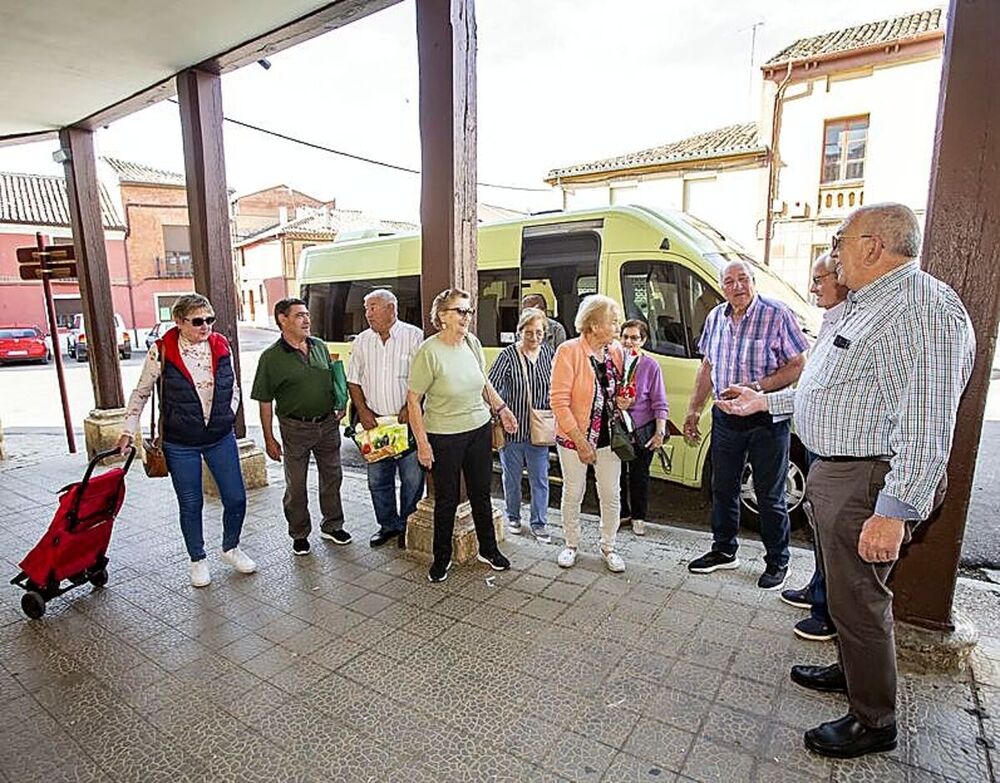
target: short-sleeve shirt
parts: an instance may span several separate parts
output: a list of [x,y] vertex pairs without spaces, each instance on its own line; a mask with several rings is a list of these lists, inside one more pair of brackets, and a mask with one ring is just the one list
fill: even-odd
[[439,335],[434,335],[423,342],[413,358],[408,386],[410,391],[424,396],[424,423],[428,432],[434,434],[456,434],[477,429],[490,421],[490,412],[482,395],[485,384],[484,367],[485,359],[480,341],[472,334],[455,346],[448,345]]
[[415,326],[397,320],[389,331],[389,338],[384,342],[376,331],[369,329],[361,332],[353,342],[346,373],[348,382],[361,387],[367,405],[377,415],[396,415],[406,403],[407,384],[412,359],[424,339],[422,330]]
[[326,344],[321,339],[308,337],[309,351],[308,356],[293,347],[282,337],[260,354],[250,398],[263,402],[275,401],[276,415],[308,418],[324,416],[333,411],[333,386],[329,354]]
[[779,301],[756,295],[738,323],[733,324],[731,304],[725,302],[715,307],[707,316],[700,341],[699,350],[710,364],[715,397],[731,385],[757,382],[772,374],[808,348],[808,342],[791,310]]

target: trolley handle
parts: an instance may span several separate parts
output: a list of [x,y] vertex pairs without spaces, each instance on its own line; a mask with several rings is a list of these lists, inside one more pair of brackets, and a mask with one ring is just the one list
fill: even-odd
[[[78,521],[79,506],[86,487],[98,463],[107,458],[121,454],[119,448],[112,448],[96,454],[89,463],[86,471],[79,487],[73,508],[68,513],[69,528],[73,529],[76,525]],[[134,445],[129,445],[130,452],[123,468],[124,472],[127,473],[136,455],[136,449]]]

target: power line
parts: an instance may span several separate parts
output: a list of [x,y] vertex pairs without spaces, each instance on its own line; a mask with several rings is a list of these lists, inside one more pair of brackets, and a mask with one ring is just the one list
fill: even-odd
[[[239,120],[223,115],[225,122],[307,147],[366,163],[406,173],[420,175],[421,170],[375,159],[333,148]],[[552,189],[527,187],[481,182],[477,182],[478,186],[507,190],[550,193]],[[170,103],[178,104],[177,99],[169,98]]]

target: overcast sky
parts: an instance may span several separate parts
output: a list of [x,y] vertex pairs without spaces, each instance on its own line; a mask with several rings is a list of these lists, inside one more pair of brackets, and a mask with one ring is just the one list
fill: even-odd
[[[897,0],[708,0],[698,3],[655,0],[478,0],[478,175],[483,182],[545,189],[542,179],[552,168],[655,146],[727,124],[757,119],[760,108],[752,77],[759,83],[759,67],[751,68],[751,36],[757,21],[755,67],[798,38],[934,7],[934,3]],[[413,1],[405,2],[272,57],[269,71],[254,64],[222,79],[225,115],[326,146],[419,169],[418,80]],[[227,124],[225,134],[228,185],[243,193],[282,182],[322,199],[336,198],[339,207],[364,209],[382,218],[416,220],[419,208],[419,177],[348,160]],[[177,105],[165,102],[115,123],[97,135],[98,152],[180,172],[183,164]],[[0,149],[0,170],[61,174],[51,158],[56,142]],[[554,194],[480,187],[480,201],[525,210],[558,207]]]

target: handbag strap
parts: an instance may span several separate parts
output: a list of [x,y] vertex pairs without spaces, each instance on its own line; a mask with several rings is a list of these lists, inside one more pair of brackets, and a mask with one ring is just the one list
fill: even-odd
[[483,362],[479,353],[475,348],[468,334],[466,334],[464,340],[467,345],[474,355],[484,380],[484,385],[482,395],[493,418],[498,415],[494,409],[487,390],[488,379]]
[[515,351],[520,358],[520,362],[525,381],[528,406],[529,412],[534,411],[532,390],[527,370],[527,358],[515,345]]
[[158,348],[160,363],[160,371],[157,383],[154,384],[152,390],[152,405],[150,411],[150,441],[155,443],[157,427],[156,424],[155,413],[157,406],[157,388],[158,384],[160,388],[159,401],[159,428],[162,438],[163,424],[163,392],[165,357],[163,353],[162,341]]

